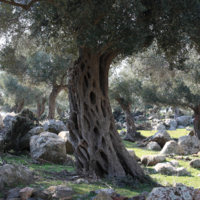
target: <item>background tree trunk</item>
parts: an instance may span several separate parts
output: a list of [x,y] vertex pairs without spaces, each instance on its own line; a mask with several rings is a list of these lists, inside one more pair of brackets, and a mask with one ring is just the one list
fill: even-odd
[[41,117],[42,113],[43,114],[45,110],[45,104],[47,100],[46,98],[43,98],[37,101],[37,113],[36,111],[37,118]]
[[21,111],[24,107],[24,102],[25,104],[24,100],[19,100],[21,101],[16,102],[14,106],[13,106],[11,111],[13,112],[14,111],[16,113],[20,113]]
[[106,174],[110,176],[124,176],[128,174],[144,180],[145,176],[143,170],[129,153],[124,146],[115,126],[114,117],[113,117],[108,96],[108,73],[111,62],[116,55],[114,52],[101,55],[99,54],[91,54],[84,48],[80,53],[79,59],[75,62],[75,66],[69,70],[68,78],[70,107],[70,118],[67,125],[70,132],[70,138],[75,150],[75,154],[77,162],[77,167],[87,174],[87,175],[94,174],[101,176]]
[[126,140],[130,141],[135,142],[135,139],[137,131],[135,124],[134,118],[132,117],[131,110],[131,103],[128,103],[124,104],[121,102],[125,102],[121,99],[116,99],[120,105],[124,112],[126,121],[127,128],[127,132],[124,138],[124,140]]
[[179,112],[179,108],[177,106],[174,110],[174,119],[177,120],[177,119],[180,115]]
[[200,138],[200,106],[199,105],[197,106],[193,109],[195,114],[195,118],[193,124],[194,122],[194,129],[195,133],[199,140]]

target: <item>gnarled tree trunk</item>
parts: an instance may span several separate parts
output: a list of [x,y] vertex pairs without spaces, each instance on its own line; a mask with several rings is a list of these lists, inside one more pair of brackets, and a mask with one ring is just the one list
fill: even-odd
[[174,110],[174,119],[177,120],[177,119],[180,115],[179,112],[179,108],[177,106]]
[[75,63],[73,68],[69,70],[68,78],[70,107],[70,118],[67,125],[70,133],[71,142],[75,149],[75,154],[77,161],[77,167],[87,174],[96,174],[99,176],[106,174],[110,176],[124,176],[128,174],[138,178],[144,179],[145,176],[143,170],[129,153],[124,146],[115,126],[115,124],[108,97],[108,71],[112,60],[116,55],[114,52],[101,55],[99,54],[90,54],[90,52],[83,48],[80,52],[79,58]]
[[120,105],[124,112],[127,126],[127,132],[124,138],[124,140],[126,140],[134,142],[135,140],[136,135],[137,131],[135,124],[134,119],[132,116],[131,111],[131,103],[127,103],[127,101],[124,105],[123,102],[124,102],[123,99],[116,99]]
[[24,107],[24,103],[25,103],[24,99],[21,100],[15,103],[15,105],[13,106],[11,111],[13,112],[14,111],[16,113],[20,113]]
[[193,124],[194,122],[194,129],[195,133],[199,140],[200,138],[200,105],[196,106],[195,106],[194,110],[193,108],[195,114],[195,118]]
[[36,111],[37,118],[41,117],[42,113],[43,114],[45,110],[45,104],[47,100],[45,97],[37,101],[37,113]]

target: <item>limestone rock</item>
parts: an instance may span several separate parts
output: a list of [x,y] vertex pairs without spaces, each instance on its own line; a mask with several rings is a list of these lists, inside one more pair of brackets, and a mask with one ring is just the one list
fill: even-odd
[[188,135],[193,136],[195,136],[195,132],[196,131],[192,130],[188,133]]
[[181,125],[179,125],[178,124],[177,129],[184,129],[185,127]]
[[58,136],[65,140],[66,152],[68,154],[73,154],[74,152],[73,147],[70,141],[70,136],[69,131],[63,131],[59,133]]
[[186,126],[191,124],[192,117],[190,116],[181,116],[176,119],[177,120],[177,124],[185,127]]
[[162,154],[173,154],[171,153],[179,155],[184,155],[184,151],[182,147],[176,142],[173,140],[169,140],[171,141],[166,142],[161,152],[159,153]]
[[169,130],[176,130],[177,125],[177,121],[173,119],[167,119],[165,120],[165,124],[168,128],[169,126]]
[[31,156],[35,159],[41,159],[55,163],[64,163],[66,160],[66,150],[65,143],[64,139],[63,139],[54,133],[46,132],[44,132],[39,135],[32,136],[30,139],[30,148]]
[[114,124],[116,125],[117,130],[122,130],[121,124],[119,123]]
[[166,131],[166,130],[165,126],[161,123],[157,124],[155,127],[154,125],[154,130]]
[[107,194],[111,197],[116,197],[117,194],[115,190],[114,189],[106,188],[105,189],[95,190],[94,193],[98,194],[102,192],[106,193]]
[[160,130],[162,131],[157,131],[159,132],[155,133],[151,140],[157,142],[162,148],[164,146],[166,142],[171,140],[171,138],[169,134],[166,130]]
[[57,198],[60,199],[64,198],[69,197],[74,194],[74,191],[72,190],[73,189],[65,185],[59,185],[57,186],[51,186],[47,189],[45,190],[48,192],[52,195],[53,198]]
[[112,199],[109,195],[104,192],[101,192],[97,194],[98,195],[94,197],[93,200],[112,200]]
[[174,167],[179,166],[179,162],[175,160],[171,160],[170,162]]
[[147,200],[162,200],[160,199],[167,200],[197,200],[195,193],[195,192],[194,188],[190,187],[181,186],[179,187],[158,187],[153,189],[147,198]]
[[200,143],[199,139],[195,136],[186,135],[188,136],[183,136],[178,139],[178,143],[184,150],[185,154],[195,154],[199,152],[200,148]]
[[17,184],[25,184],[30,183],[33,177],[33,172],[26,167],[22,165],[16,164],[12,163],[14,164],[5,164],[1,166],[0,167],[0,179],[2,179],[5,185],[9,186],[10,187]]
[[147,149],[160,151],[161,149],[160,145],[156,142],[152,141],[148,143],[147,148]]
[[30,187],[26,187],[24,188],[19,191],[20,197],[22,200],[26,200],[30,197],[31,197],[32,194],[34,190],[35,189]]
[[133,156],[136,160],[137,161],[139,161],[141,159],[136,155],[134,150],[128,150],[128,151],[132,157]]
[[195,159],[191,160],[189,164],[191,168],[192,167],[195,168],[200,168],[200,159]]
[[30,137],[34,135],[38,135],[43,132],[44,132],[44,131],[43,127],[39,126],[37,127],[35,127],[32,129],[20,139],[20,146],[22,149],[29,148],[31,147],[29,145],[30,141]]
[[87,183],[88,184],[89,183],[88,180],[81,178],[79,179],[78,179],[75,181],[73,182],[76,184]]
[[62,121],[58,120],[57,120],[51,119],[53,120],[48,120],[43,122],[43,126],[44,130],[50,132],[58,134],[62,131],[68,131],[67,127],[66,127]]
[[16,119],[15,118],[16,114],[13,112],[11,113],[6,113],[8,114],[4,115],[3,120],[3,124],[6,129],[7,129],[12,125],[12,121]]
[[167,175],[174,175],[183,176],[191,174],[183,167],[177,168],[173,166],[170,162],[165,162],[167,163],[158,163],[157,166],[156,164],[154,168],[157,173],[159,173]]
[[12,189],[8,191],[7,196],[7,200],[17,198],[21,197],[20,196],[20,192],[19,194],[20,188],[18,187],[13,189]]
[[123,136],[127,133],[126,132],[122,130],[122,131],[119,132],[120,137],[121,136]]
[[157,163],[162,162],[166,160],[165,156],[157,155],[145,155],[141,157],[141,160],[142,164],[150,166],[156,165]]

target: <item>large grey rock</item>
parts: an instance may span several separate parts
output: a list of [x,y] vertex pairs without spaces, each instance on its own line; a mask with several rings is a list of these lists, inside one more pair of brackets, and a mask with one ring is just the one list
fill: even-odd
[[150,166],[156,165],[158,163],[162,162],[166,160],[165,156],[157,155],[145,155],[141,157],[141,160],[142,164]]
[[66,185],[60,185],[56,186],[51,186],[45,190],[45,192],[50,194],[51,195],[53,199],[61,199],[69,197],[72,197],[70,196],[74,194],[74,193],[73,189],[69,187]]
[[198,200],[199,198],[199,192],[193,188],[191,187],[181,186],[177,186],[179,187],[158,187],[153,189],[147,198],[147,200]]
[[190,164],[189,162],[190,167],[196,168],[200,168],[200,159],[193,159],[195,160],[190,161]]
[[169,129],[170,130],[176,130],[177,125],[177,121],[173,119],[167,119],[165,120],[165,124]]
[[177,125],[186,126],[191,124],[192,117],[190,116],[181,116],[176,119],[177,121]]
[[147,144],[147,149],[159,151],[161,150],[161,148],[159,144],[156,142],[152,141]]
[[138,156],[136,155],[134,150],[128,150],[129,154],[135,158],[137,162],[138,161],[140,160]]
[[169,140],[171,141],[166,142],[163,148],[160,153],[161,154],[172,154],[183,155],[185,154],[183,149],[178,143],[173,140]]
[[13,112],[11,113],[6,113],[8,114],[4,115],[3,120],[3,124],[6,129],[10,128],[11,124],[12,126],[12,121],[15,120],[16,116],[17,115]]
[[20,188],[18,187],[13,189],[12,189],[8,191],[7,196],[7,200],[12,199],[20,198],[20,192],[19,194]]
[[73,154],[74,152],[73,147],[70,141],[70,138],[69,131],[63,131],[59,133],[58,136],[65,140],[66,152],[68,154]]
[[122,130],[121,123],[117,123],[115,124],[117,129],[118,130]]
[[159,131],[156,133],[155,134],[152,138],[151,140],[157,142],[162,148],[164,146],[166,142],[171,140],[171,138],[169,134],[166,130],[163,130]]
[[47,132],[43,132],[38,135],[35,135],[30,138],[30,148],[31,156],[35,159],[41,159],[55,163],[64,163],[66,160],[66,153],[65,140],[60,137],[54,133]]
[[187,154],[195,154],[199,152],[200,148],[200,143],[199,139],[195,136],[194,136],[186,135],[188,136],[183,136],[178,139],[178,143],[184,150],[186,155]]
[[190,174],[184,167],[180,167],[178,168],[174,167],[172,163],[168,162],[164,163],[160,163],[156,164],[154,168],[157,173],[159,173],[167,175],[174,175],[181,176],[190,175]]
[[0,167],[0,179],[2,179],[5,185],[11,187],[18,184],[25,184],[30,183],[30,182],[33,178],[33,172],[29,169],[26,167],[22,165],[16,164],[12,163],[14,164],[5,164],[1,166]]
[[51,119],[53,120],[48,120],[43,122],[43,126],[44,130],[50,132],[58,134],[59,133],[62,131],[66,131],[68,130],[67,128],[62,121],[58,120]]
[[20,139],[20,146],[22,149],[29,148],[30,148],[29,143],[30,145],[30,137],[34,135],[38,135],[43,132],[44,132],[44,131],[43,127],[39,126],[37,127],[35,127],[32,129],[25,135]]
[[154,125],[154,130],[166,131],[164,130],[166,130],[165,126],[161,123],[157,124],[155,127]]

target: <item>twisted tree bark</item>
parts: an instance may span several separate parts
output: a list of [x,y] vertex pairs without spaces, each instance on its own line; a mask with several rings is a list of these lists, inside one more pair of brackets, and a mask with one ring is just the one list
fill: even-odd
[[38,119],[44,112],[45,110],[45,104],[47,100],[45,97],[39,100],[37,100],[37,112],[36,113]]
[[198,105],[199,106],[195,106],[195,108],[193,110],[195,114],[195,118],[193,123],[194,125],[194,129],[195,133],[199,140],[200,138],[200,106]]
[[102,176],[106,174],[110,176],[124,176],[128,174],[144,180],[145,175],[143,170],[129,153],[124,146],[115,126],[114,118],[113,117],[108,96],[108,73],[111,62],[116,55],[116,53],[112,52],[101,55],[102,54],[91,54],[87,49],[82,49],[78,60],[74,63],[74,67],[68,71],[68,79],[70,107],[70,118],[67,125],[70,133],[71,142],[75,149],[75,154],[77,161],[77,167],[87,174],[97,174],[98,176]]

